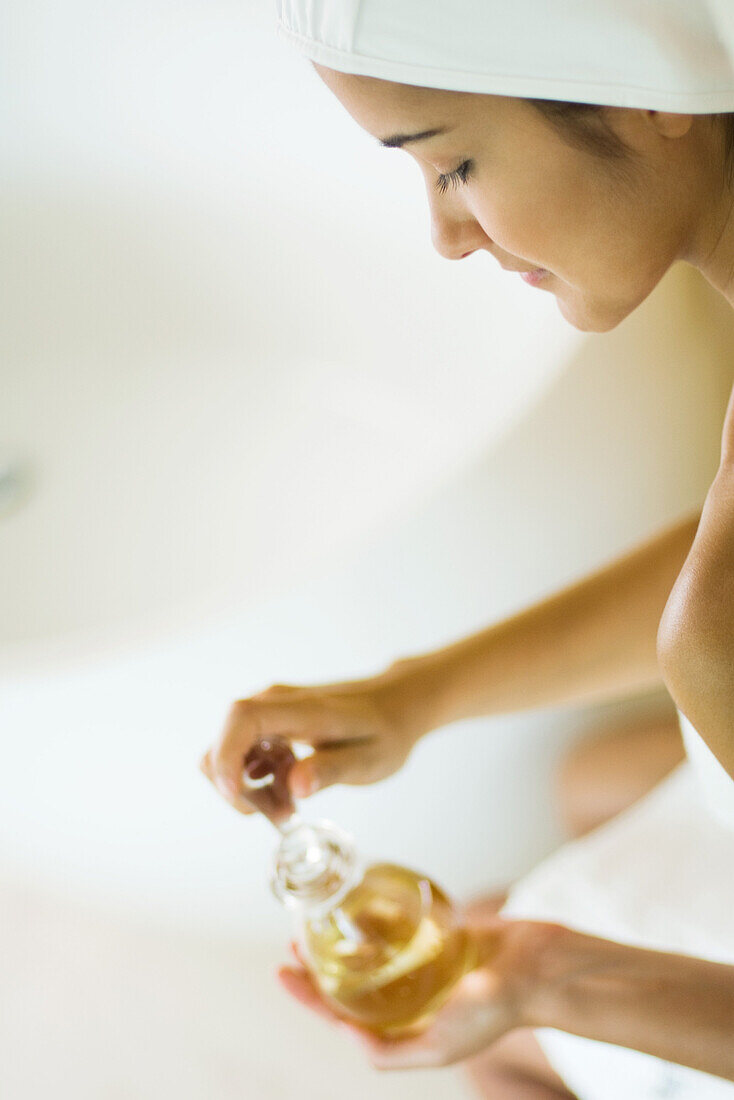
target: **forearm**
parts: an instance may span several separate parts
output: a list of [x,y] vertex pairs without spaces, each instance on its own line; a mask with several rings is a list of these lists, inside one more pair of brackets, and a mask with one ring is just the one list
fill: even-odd
[[671,589],[691,547],[698,523],[698,514],[670,528],[627,555],[547,599],[483,631],[436,652],[397,663],[390,672],[398,674],[404,707],[410,711],[417,729],[434,728],[462,718],[510,712],[565,703],[598,701],[651,688],[662,682],[656,655],[656,638],[659,621]]
[[537,976],[526,999],[524,1023],[534,1027],[551,1027],[577,1035],[633,1049],[734,1081],[734,967],[691,957],[630,947],[552,926],[527,924],[528,938]]

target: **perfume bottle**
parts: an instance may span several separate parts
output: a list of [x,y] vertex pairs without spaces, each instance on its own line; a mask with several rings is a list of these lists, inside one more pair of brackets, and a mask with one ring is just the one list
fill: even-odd
[[456,982],[477,963],[474,942],[449,899],[429,877],[393,863],[367,863],[359,857],[351,837],[329,821],[306,822],[297,814],[287,786],[287,776],[296,759],[287,743],[277,738],[256,743],[245,758],[244,784],[248,799],[280,830],[280,842],[275,855],[270,885],[278,900],[294,912],[300,953],[324,999],[339,1016],[390,1037],[414,1035],[427,1025],[449,995]]

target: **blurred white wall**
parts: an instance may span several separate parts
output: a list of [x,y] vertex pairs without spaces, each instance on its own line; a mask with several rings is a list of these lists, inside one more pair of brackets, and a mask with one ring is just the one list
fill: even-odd
[[[264,823],[240,818],[214,794],[195,766],[233,700],[275,680],[307,683],[369,673],[398,656],[443,644],[551,592],[701,503],[716,465],[720,424],[734,370],[730,311],[690,270],[677,267],[635,315],[607,336],[584,337],[564,326],[551,299],[494,269],[489,256],[449,265],[432,253],[421,185],[408,159],[379,150],[345,115],[305,65],[274,37],[270,4],[47,4],[5,4],[2,68],[14,91],[3,97],[3,165],[9,184],[0,203],[5,284],[0,360],[0,454],[26,472],[24,491],[0,519],[0,886],[4,932],[0,966],[9,1026],[0,1028],[0,1094],[34,1100],[53,1086],[59,1100],[148,1100],[173,1083],[181,1100],[342,1095],[349,1079],[355,1096],[457,1097],[462,1087],[453,1074],[376,1080],[273,988],[271,973],[289,929],[265,885],[272,840]],[[422,866],[459,896],[518,876],[560,840],[547,779],[565,744],[618,711],[603,707],[537,713],[462,724],[425,739],[401,773],[372,788],[324,791],[312,808],[352,829],[366,851]],[[48,1035],[45,1061],[34,1057],[39,1033]]]
[[520,283],[482,254],[461,265],[441,261],[430,245],[426,205],[415,166],[358,129],[307,64],[275,36],[271,4],[68,4],[31,3],[8,5],[3,68],[17,80],[4,123],[2,361],[7,399],[0,403],[0,453],[28,470],[29,494],[5,525],[0,546],[1,646],[18,648],[63,636],[67,651],[86,654],[214,616],[236,599],[250,604],[306,574],[325,552],[347,546],[450,474],[513,421],[528,399],[550,379],[579,337],[563,323],[552,301]]

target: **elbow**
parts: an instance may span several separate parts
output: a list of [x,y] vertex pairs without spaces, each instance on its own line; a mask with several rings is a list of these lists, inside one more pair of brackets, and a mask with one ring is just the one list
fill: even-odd
[[679,695],[679,687],[689,676],[686,670],[687,660],[687,634],[679,616],[670,610],[669,600],[658,628],[656,643],[656,651],[659,670],[666,687],[677,706],[681,706]]
[[692,710],[697,710],[701,696],[711,690],[718,679],[730,644],[718,636],[717,626],[718,610],[708,606],[708,600],[691,578],[681,574],[670,595],[658,628],[656,643],[657,661],[663,680],[676,706],[690,716]]
[[734,680],[732,676],[733,636],[727,600],[722,601],[720,594],[715,606],[692,586],[674,589],[660,623],[657,639],[658,664],[667,689],[677,707],[688,719],[728,772],[734,779],[734,737],[732,733],[731,715],[734,711]]
[[734,776],[734,737],[732,726],[734,711],[734,532],[734,468],[726,467],[712,484],[693,545],[671,592],[659,624],[657,639],[657,658],[661,675],[675,703],[730,773]]

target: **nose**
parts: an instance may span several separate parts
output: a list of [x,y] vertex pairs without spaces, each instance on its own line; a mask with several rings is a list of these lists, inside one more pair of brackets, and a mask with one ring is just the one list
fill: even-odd
[[429,200],[431,217],[431,235],[433,246],[442,257],[452,260],[462,259],[479,249],[488,249],[492,242],[474,216],[453,199],[446,202],[439,200]]

